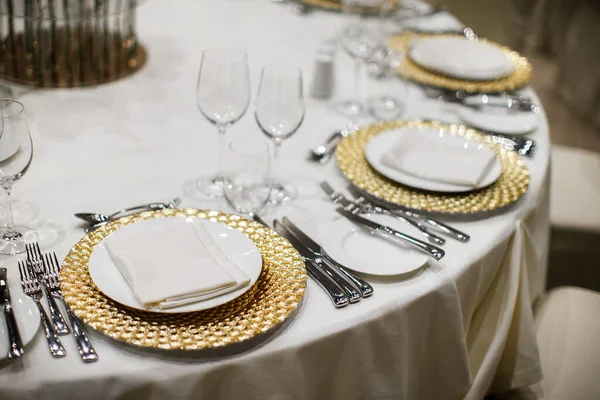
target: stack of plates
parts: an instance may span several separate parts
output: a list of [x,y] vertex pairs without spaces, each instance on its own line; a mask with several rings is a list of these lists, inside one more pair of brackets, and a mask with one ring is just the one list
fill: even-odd
[[[168,209],[137,214],[119,219],[90,233],[72,248],[64,261],[61,273],[61,284],[66,302],[85,323],[108,336],[138,346],[165,349],[197,350],[223,346],[247,340],[274,327],[285,320],[296,308],[303,297],[307,278],[303,262],[297,251],[283,238],[269,228],[238,216],[213,211]],[[128,235],[136,232],[175,223],[202,224],[226,255],[237,254],[229,259],[251,279],[250,284],[228,294],[192,304],[164,310],[147,310],[137,299],[108,254],[104,240],[110,234],[112,242],[128,231]],[[169,268],[166,264],[164,274],[169,274]]]

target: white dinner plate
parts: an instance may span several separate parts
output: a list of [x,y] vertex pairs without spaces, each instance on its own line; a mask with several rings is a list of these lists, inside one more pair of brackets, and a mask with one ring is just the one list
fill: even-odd
[[[372,233],[368,228],[353,223],[344,218],[331,223],[321,234],[321,246],[334,260],[350,269],[360,273],[382,276],[390,276],[408,273],[423,267],[429,260],[428,256],[410,247],[404,243],[396,239],[376,233]],[[377,220],[374,215],[367,218]]]
[[[478,185],[474,186],[461,185],[424,179],[404,172],[384,164],[381,160],[384,153],[388,151],[400,140],[402,140],[402,135],[431,135],[438,140],[463,140],[467,146],[472,146],[483,151],[493,151],[474,140],[470,140],[455,136],[448,132],[437,129],[423,129],[402,128],[386,131],[381,133],[372,138],[367,144],[365,148],[365,156],[370,165],[377,171],[389,179],[404,185],[423,190],[440,192],[455,193],[468,192],[486,187],[494,183],[500,176],[502,172],[502,166],[497,157],[487,174]],[[438,168],[445,168],[441,164]]]
[[[18,274],[9,276],[9,281],[11,300],[15,317],[23,345],[24,346],[31,342],[39,328],[40,324],[40,317],[37,307],[33,301],[23,293],[19,281]],[[6,359],[8,354],[9,347],[6,323],[4,313],[0,311],[0,359]]]
[[474,80],[493,80],[503,78],[511,74],[514,70],[514,65],[501,49],[481,41],[471,41],[464,37],[436,37],[416,40],[410,47],[409,52],[410,59],[424,68],[449,76],[461,79]]
[[485,107],[481,110],[477,110],[467,107],[457,107],[457,114],[465,123],[479,129],[485,130],[508,135],[521,135],[528,134],[536,130],[539,122],[539,114],[532,112],[527,112],[513,111],[501,108],[491,106]]
[[[111,234],[112,240],[118,240],[119,234],[126,230],[140,231],[153,228],[158,224],[165,228],[183,223],[202,224],[227,257],[250,278],[250,284],[227,294],[188,305],[162,310],[147,310],[139,300],[135,297],[128,284],[111,258],[103,241],[95,247],[89,261],[89,272],[93,281],[101,292],[116,302],[132,308],[163,313],[193,312],[209,309],[226,303],[240,296],[250,289],[257,280],[262,270],[262,258],[256,245],[243,233],[218,222],[192,217],[170,217],[147,220],[126,226]],[[168,265],[163,273],[169,274]]]

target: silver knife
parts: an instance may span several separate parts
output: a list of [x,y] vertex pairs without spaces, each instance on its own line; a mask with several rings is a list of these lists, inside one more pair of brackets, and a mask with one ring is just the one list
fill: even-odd
[[299,252],[306,266],[306,269],[308,273],[322,288],[329,296],[337,309],[349,305],[349,299],[345,292],[321,269],[321,265],[315,261],[313,257],[308,252],[304,251],[296,239],[279,221],[275,220],[274,223],[274,229],[291,243]]
[[[462,242],[467,242],[471,239],[469,235],[454,228],[439,221],[406,209],[397,208],[395,209],[391,209],[393,212],[402,214],[409,218],[412,218],[420,220],[458,240]],[[388,207],[387,203],[373,196],[358,189],[352,185],[348,185],[347,188],[351,194],[355,197],[358,203],[364,202],[365,201],[371,203],[376,206],[383,207]]]
[[283,226],[293,237],[294,241],[293,243],[291,238],[287,236],[286,237],[294,246],[297,250],[307,256],[308,254],[313,255],[312,260],[318,264],[321,270],[329,276],[347,295],[351,304],[357,302],[362,298],[361,294],[353,284],[348,281],[337,271],[328,264],[324,262],[321,257],[315,257],[309,248],[297,238],[289,228],[283,224]]
[[292,234],[296,236],[299,241],[310,251],[317,257],[323,258],[325,262],[332,264],[332,266],[336,268],[361,291],[362,297],[368,297],[372,295],[373,291],[373,287],[361,278],[350,272],[342,265],[329,256],[320,246],[301,230],[290,220],[286,217],[283,217],[282,221],[284,225]]
[[7,358],[12,359],[20,357],[24,354],[23,345],[14,315],[10,297],[10,291],[7,278],[7,268],[0,268],[0,302],[1,302],[5,318],[9,339],[9,345],[10,345]]
[[440,260],[445,254],[444,250],[436,246],[427,243],[400,232],[392,228],[375,222],[352,213],[339,207],[336,211],[345,217],[351,220],[367,227],[376,232],[381,232],[403,241],[411,245],[435,259]]

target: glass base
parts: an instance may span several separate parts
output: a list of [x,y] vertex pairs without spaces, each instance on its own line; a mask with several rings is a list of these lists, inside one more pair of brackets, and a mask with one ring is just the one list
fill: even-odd
[[393,96],[385,96],[372,97],[367,100],[368,110],[371,115],[377,120],[390,121],[399,118],[405,109],[405,103],[399,99]]
[[337,111],[343,115],[352,117],[353,116],[357,116],[363,113],[364,109],[363,105],[359,101],[353,100],[344,100],[346,101],[339,102],[336,106]]
[[296,188],[290,184],[282,184],[276,182],[272,186],[270,198],[269,202],[275,205],[288,203],[292,201],[298,197],[298,193]]
[[214,176],[207,176],[205,177],[201,177],[196,183],[196,189],[200,197],[208,198],[212,199],[219,198],[223,197],[224,193],[225,181],[222,177]]
[[38,236],[36,232],[29,228],[22,226],[16,226],[13,234],[9,234],[7,229],[5,228],[0,229],[0,254],[7,255],[17,255],[25,252],[25,243],[28,243],[38,241]]

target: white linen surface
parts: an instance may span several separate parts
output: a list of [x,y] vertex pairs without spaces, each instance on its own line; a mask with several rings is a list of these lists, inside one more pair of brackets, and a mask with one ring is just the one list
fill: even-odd
[[448,136],[441,138],[416,133],[403,135],[389,150],[382,155],[381,162],[386,165],[403,172],[427,180],[475,187],[485,178],[496,159],[496,153],[490,149],[484,147],[480,148],[477,144],[465,141],[462,137]]
[[[539,379],[534,347],[528,345],[528,304],[519,293],[526,281],[531,299],[537,298],[543,287],[548,243],[547,167],[549,160],[548,126],[543,112],[536,135],[537,151],[533,160],[524,159],[532,175],[528,193],[516,206],[488,219],[451,222],[473,237],[467,245],[448,239],[445,258],[416,276],[391,280],[370,279],[376,294],[342,310],[334,309],[325,293],[310,279],[302,305],[284,327],[247,345],[184,357],[173,353],[137,351],[87,329],[100,358],[97,363],[82,365],[74,342],[65,336],[63,342],[69,356],[55,360],[50,356],[42,334],[29,346],[22,361],[0,364],[0,399],[154,400],[177,399],[315,399],[454,400],[466,397],[482,399],[489,389],[525,385]],[[212,173],[217,164],[218,134],[196,109],[194,84],[199,63],[198,48],[234,47],[248,50],[252,82],[256,87],[262,66],[283,61],[312,72],[315,50],[329,33],[332,37],[346,21],[340,14],[315,11],[308,15],[296,15],[286,7],[261,0],[157,0],[143,3],[137,12],[140,40],[149,50],[149,62],[138,74],[109,84],[74,90],[33,91],[20,97],[27,108],[37,155],[33,164],[18,186],[16,206],[35,211],[36,219],[16,218],[38,229],[43,250],[55,250],[61,259],[83,234],[72,212],[87,210],[108,210],[183,195],[185,207],[226,208],[222,202],[196,201],[192,183],[202,174]],[[337,215],[317,184],[324,179],[340,190],[346,184],[334,162],[324,167],[306,160],[305,154],[332,132],[348,122],[331,111],[330,105],[308,99],[305,123],[280,149],[283,164],[279,173],[299,185],[300,199],[263,216],[265,220],[286,215],[314,237]],[[427,101],[418,87],[409,86],[406,118],[458,120],[436,101]],[[336,63],[337,82],[353,82],[353,63],[339,52]],[[249,114],[230,129],[231,135],[263,135]],[[534,255],[538,263],[520,263],[528,277],[517,281],[518,253]],[[9,279],[19,279],[13,258],[2,257],[9,268]],[[516,237],[519,220],[523,220],[532,240]],[[338,96],[351,95],[352,85],[338,85]],[[392,219],[389,224],[403,231],[407,225]],[[538,99],[530,89],[524,93]]]
[[470,41],[464,38],[441,37],[415,40],[411,45],[409,51],[409,57],[418,64],[428,69],[436,71],[446,75],[463,79],[482,80],[490,80],[504,77],[513,72],[514,66],[501,50],[483,42]]
[[112,259],[126,280],[135,296],[148,309],[166,309],[194,303],[229,293],[250,283],[250,278],[234,264],[223,252],[203,225],[182,222],[178,225],[165,227],[157,225],[142,232],[124,230],[105,239],[106,248]]

